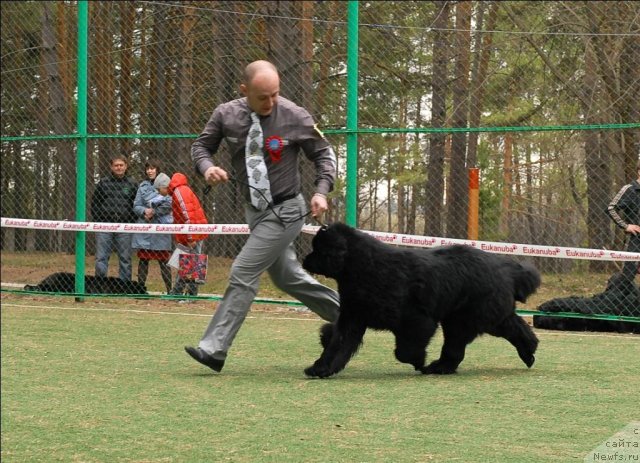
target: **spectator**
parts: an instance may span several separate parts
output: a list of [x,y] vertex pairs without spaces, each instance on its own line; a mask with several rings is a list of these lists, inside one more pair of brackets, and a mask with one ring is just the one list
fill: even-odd
[[336,158],[330,144],[316,127],[312,117],[306,110],[279,95],[280,83],[278,72],[272,62],[256,61],[246,66],[240,89],[245,97],[221,104],[214,111],[201,134],[192,146],[192,158],[197,169],[211,185],[230,180],[229,174],[214,163],[213,157],[224,138],[229,148],[236,181],[244,197],[245,216],[250,228],[249,238],[232,265],[229,283],[224,296],[197,347],[185,347],[186,352],[196,361],[218,372],[222,369],[229,349],[247,314],[258,289],[260,275],[266,270],[277,286],[328,321],[334,321],[338,318],[339,298],[335,291],[321,284],[303,270],[297,258],[293,242],[301,232],[306,209],[305,200],[301,193],[299,166],[301,150],[315,166],[315,193],[310,200],[310,210],[314,217],[320,218],[328,207],[326,196],[333,188],[336,172]]
[[[608,214],[619,228],[623,229],[629,236],[627,251],[632,252],[640,252],[640,159],[637,164],[637,179],[622,187],[609,204],[607,210]],[[640,262],[636,261],[625,262],[622,273],[626,279],[633,281],[639,269]]]
[[[181,173],[175,173],[167,185],[165,179],[159,176],[154,183],[154,187],[164,196],[171,195],[172,201],[173,224],[204,224],[208,223],[205,213],[198,198],[189,185],[187,177]],[[195,234],[175,234],[174,238],[177,243],[187,247],[195,254],[202,254],[203,241],[207,236],[207,234]],[[186,280],[177,275],[171,294],[178,295],[186,294],[190,296],[196,296],[198,293],[198,286],[195,280]]]
[[[146,179],[140,183],[133,206],[133,210],[137,218],[138,223],[149,223],[153,224],[172,223],[172,213],[171,196],[161,196],[154,186],[154,181],[159,178],[168,187],[169,177],[165,174],[160,172],[160,163],[156,160],[148,160],[145,164],[145,173]],[[167,263],[171,255],[172,245],[172,234],[146,233],[135,233],[132,240],[132,248],[137,250],[138,264],[138,282],[146,286],[150,260],[157,260],[159,264],[161,275],[168,295],[172,289],[172,279],[171,270]]]
[[[118,155],[111,158],[110,163],[111,174],[101,179],[97,185],[93,194],[90,210],[93,222],[128,223],[133,223],[136,219],[132,209],[132,205],[136,195],[137,187],[134,181],[126,175],[128,166],[126,157]],[[114,247],[119,260],[119,278],[124,280],[131,281],[132,269],[132,238],[130,233],[123,233],[95,232],[96,246],[95,276],[102,277],[108,276],[108,262]]]

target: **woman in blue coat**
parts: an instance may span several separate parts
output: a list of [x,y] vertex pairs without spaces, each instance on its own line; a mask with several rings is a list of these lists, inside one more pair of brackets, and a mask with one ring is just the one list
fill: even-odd
[[[162,197],[163,201],[158,201],[159,192],[152,186],[157,177],[166,178],[168,185],[169,177],[160,172],[160,165],[159,161],[151,159],[145,163],[145,179],[139,185],[133,207],[138,223],[172,223],[172,208],[171,197]],[[137,255],[139,260],[138,271],[138,282],[145,285],[148,276],[149,262],[153,260],[158,260],[162,277],[168,294],[171,290],[172,286],[171,270],[167,263],[171,255],[172,247],[172,234],[144,233],[135,233],[132,242],[132,247],[137,250]]]

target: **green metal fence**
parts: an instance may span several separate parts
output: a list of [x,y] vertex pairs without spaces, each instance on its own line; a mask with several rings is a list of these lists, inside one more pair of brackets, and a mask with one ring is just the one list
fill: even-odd
[[[622,186],[637,178],[636,165],[640,148],[640,21],[640,5],[635,2],[312,2],[227,2],[2,2],[2,217],[52,220],[88,221],[87,206],[98,178],[108,173],[108,158],[115,153],[127,155],[131,177],[141,181],[146,158],[161,158],[168,173],[182,171],[190,177],[213,223],[242,223],[238,192],[228,184],[207,195],[189,160],[190,145],[217,104],[238,97],[237,86],[242,67],[254,59],[270,59],[280,68],[283,96],[308,108],[336,149],[339,159],[339,180],[331,197],[330,221],[342,220],[365,229],[421,236],[468,238],[468,168],[480,168],[479,239],[484,241],[624,251],[626,236],[604,212]],[[38,254],[77,256],[76,270],[92,266],[93,234],[2,227],[3,265],[8,257]],[[602,285],[624,262],[534,257],[543,273],[599,276]],[[206,242],[213,264],[224,268],[242,245],[243,236],[220,236]],[[41,274],[14,271],[14,284],[31,283]],[[217,154],[221,166],[230,166],[225,147]],[[45,271],[72,270],[54,261]],[[307,235],[298,243],[301,253],[309,248]],[[311,189],[311,175],[304,174],[305,192]],[[588,295],[599,288],[584,288],[581,295]]]

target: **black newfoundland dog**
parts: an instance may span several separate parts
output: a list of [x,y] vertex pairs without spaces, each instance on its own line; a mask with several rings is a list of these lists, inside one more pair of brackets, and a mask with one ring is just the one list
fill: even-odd
[[[85,294],[120,294],[143,295],[148,294],[145,286],[137,282],[124,280],[114,277],[99,277],[88,275],[85,278]],[[30,291],[52,292],[63,293],[75,293],[75,274],[67,272],[58,272],[50,275],[45,278],[37,285],[26,285],[23,290]]]
[[[515,301],[524,302],[540,285],[540,275],[535,268],[464,245],[457,245],[427,249],[400,248],[385,244],[372,237],[340,222],[320,229],[312,241],[312,252],[304,258],[303,266],[307,271],[337,280],[341,304],[339,319],[333,324],[326,324],[321,328],[320,339],[324,349],[320,357],[304,371],[307,376],[325,378],[341,371],[358,350],[367,328],[392,331],[396,338],[395,356],[398,361],[409,364],[424,374],[453,374],[464,358],[466,346],[483,333],[505,338],[514,346],[523,362],[530,368],[534,362],[538,340],[529,325],[515,313]],[[440,358],[425,366],[426,348],[439,323],[443,327],[444,341]]]
[[[604,291],[589,297],[572,296],[552,299],[540,305],[538,310],[550,313],[564,312],[569,313],[591,315],[589,314],[640,317],[640,288],[626,276],[620,273],[616,273],[610,278]],[[605,319],[550,316],[534,315],[533,320],[534,327],[552,330],[635,333],[640,334],[640,323]]]

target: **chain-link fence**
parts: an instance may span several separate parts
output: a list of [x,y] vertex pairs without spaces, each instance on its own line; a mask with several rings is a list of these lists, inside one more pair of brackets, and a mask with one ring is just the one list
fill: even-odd
[[[190,160],[190,146],[217,104],[239,97],[238,84],[244,65],[256,59],[269,59],[280,68],[282,95],[309,109],[338,154],[339,178],[332,196],[328,221],[344,221],[350,207],[355,213],[358,228],[437,237],[466,238],[470,232],[485,241],[603,250],[624,250],[626,235],[607,214],[607,207],[621,188],[638,177],[637,165],[640,146],[640,2],[425,2],[391,1],[358,3],[357,102],[358,112],[357,203],[346,201],[347,173],[347,89],[349,41],[347,14],[354,2],[276,1],[88,2],[88,60],[79,55],[79,2],[9,2],[2,2],[2,217],[47,220],[77,220],[76,204],[87,204],[83,215],[90,221],[89,205],[99,179],[109,175],[112,155],[126,155],[131,179],[142,181],[147,158],[160,159],[164,173],[184,172],[203,203],[210,224],[243,224],[242,201],[233,184],[218,186],[208,195]],[[73,270],[76,233],[2,226],[3,282],[34,284],[47,273]],[[609,276],[620,271],[625,260],[588,259],[532,258],[544,274],[577,277],[572,293],[586,297],[603,291]],[[209,291],[221,292],[229,264],[244,242],[244,235],[209,236],[205,245],[211,276]],[[78,172],[79,71],[87,64],[87,101],[86,172]],[[468,169],[478,167],[480,175],[477,217],[470,213]],[[303,191],[311,192],[313,177],[311,165],[304,165]],[[153,265],[147,287],[161,291],[162,282]],[[225,146],[215,157],[220,165],[232,170]],[[636,301],[618,312],[639,317],[640,302]],[[87,233],[86,253],[95,254],[95,233]],[[569,295],[560,277],[551,295]],[[309,249],[308,235],[298,243],[302,253]],[[93,273],[93,260],[87,258],[87,273]],[[110,276],[119,274],[112,257]]]

